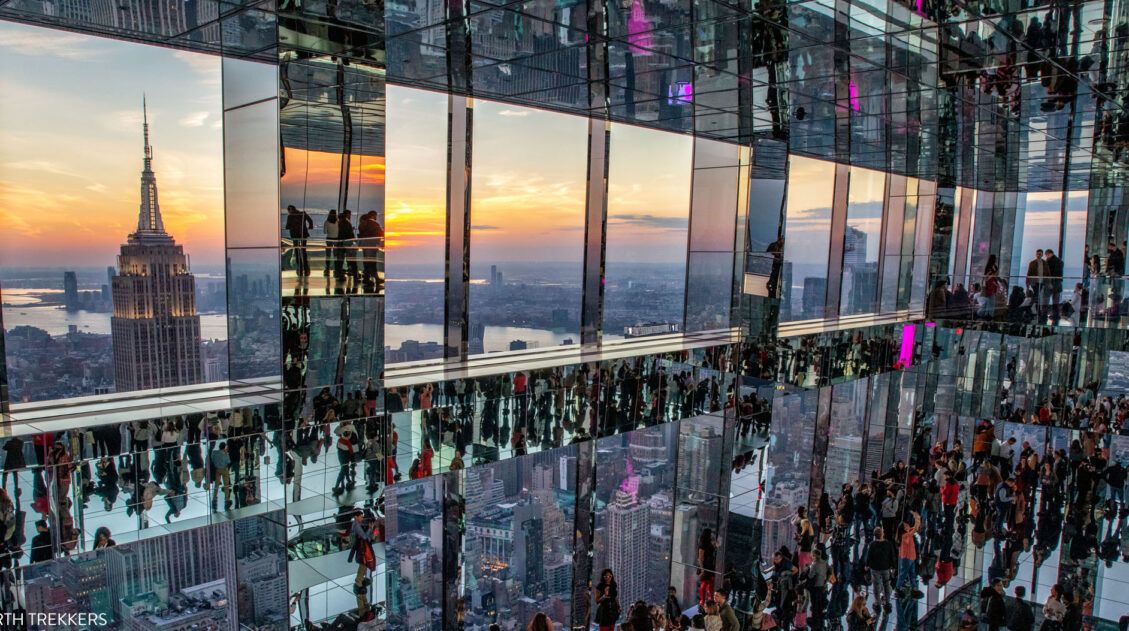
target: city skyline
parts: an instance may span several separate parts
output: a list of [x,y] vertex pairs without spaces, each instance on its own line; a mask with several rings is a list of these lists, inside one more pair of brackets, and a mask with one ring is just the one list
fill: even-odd
[[[192,254],[195,262],[210,266],[223,264],[224,224],[220,57],[2,22],[0,28],[0,46],[4,51],[0,84],[0,125],[6,140],[0,148],[0,201],[8,211],[8,229],[0,239],[0,266],[39,266],[66,260],[72,266],[104,266],[112,264],[122,236],[136,228],[137,174],[142,116],[137,100],[148,93],[150,125],[161,168],[164,224]],[[73,102],[81,101],[85,116],[75,117],[70,113]]]

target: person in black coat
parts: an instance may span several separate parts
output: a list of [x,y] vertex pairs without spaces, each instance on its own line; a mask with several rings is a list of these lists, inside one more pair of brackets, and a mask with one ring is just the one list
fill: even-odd
[[24,442],[17,437],[13,437],[5,442],[3,449],[5,453],[5,457],[3,465],[3,485],[7,486],[9,474],[11,474],[16,489],[18,490],[18,470],[26,468],[26,464],[23,453]]
[[37,533],[33,538],[31,542],[31,548],[30,563],[37,563],[51,560],[55,557],[52,539],[46,520],[37,520],[36,525]]
[[596,614],[595,618],[600,631],[612,631],[620,615],[620,606],[618,600],[618,587],[611,568],[602,571],[600,582],[595,586]]
[[1031,604],[1025,600],[1026,590],[1021,584],[1015,588],[1014,592],[1015,598],[1009,609],[1007,628],[1010,631],[1031,631],[1034,629],[1035,617]]
[[1004,598],[1004,588],[1002,579],[995,579],[990,587],[985,588],[980,594],[983,611],[990,631],[1000,631],[1007,623],[1007,610]]

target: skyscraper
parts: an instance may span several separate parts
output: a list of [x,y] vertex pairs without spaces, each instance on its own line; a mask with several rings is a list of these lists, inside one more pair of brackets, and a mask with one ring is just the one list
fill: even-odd
[[629,604],[647,597],[647,586],[646,582],[648,560],[649,508],[647,504],[638,502],[633,495],[617,489],[613,502],[607,507],[607,543],[608,564],[617,578],[620,602]]
[[72,271],[66,271],[64,274],[64,295],[65,309],[72,312],[78,310],[79,306],[79,296],[77,286],[77,280],[76,273]]
[[200,320],[195,306],[195,281],[189,270],[189,260],[182,247],[165,231],[159,205],[155,174],[152,169],[153,152],[149,142],[147,111],[143,103],[144,165],[141,177],[141,199],[137,229],[121,247],[118,259],[118,273],[112,278],[113,316],[111,322],[116,390],[127,391],[193,384],[204,381],[200,350],[201,340]]
[[867,236],[865,232],[853,226],[847,226],[844,235],[844,244],[843,267],[844,269],[861,266],[866,262],[867,256]]

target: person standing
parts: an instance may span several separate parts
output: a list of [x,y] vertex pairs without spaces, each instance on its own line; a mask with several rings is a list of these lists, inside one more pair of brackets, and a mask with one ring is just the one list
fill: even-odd
[[356,234],[351,221],[352,214],[350,210],[345,210],[339,215],[338,224],[338,240],[336,246],[338,255],[335,259],[335,277],[340,281],[347,276],[355,280],[359,277],[355,255],[355,242]]
[[710,599],[714,589],[714,582],[716,567],[716,561],[718,545],[710,528],[704,528],[699,539],[697,554],[699,585],[699,603],[703,603]]
[[222,488],[225,499],[225,510],[231,509],[231,479],[230,470],[231,462],[226,442],[219,444],[210,454],[212,478],[211,482],[213,486],[211,504],[212,510],[217,510],[219,492]]
[[361,255],[363,263],[363,282],[368,292],[377,290],[379,256],[383,243],[384,231],[378,219],[378,211],[372,210],[362,216],[359,221],[358,230],[359,241],[362,250]]
[[915,536],[921,525],[920,515],[916,512],[912,512],[913,524],[908,526],[904,521],[901,526],[902,532],[899,538],[899,555],[897,585],[897,589],[907,596],[919,598],[916,588],[917,584],[916,565],[917,556]]
[[876,620],[866,607],[866,597],[860,594],[855,596],[847,615],[847,627],[848,631],[872,631]]
[[871,542],[867,549],[866,565],[870,568],[872,589],[875,599],[875,607],[880,607],[889,613],[891,609],[890,599],[891,593],[891,580],[897,559],[898,554],[893,543],[886,538],[884,528],[879,527],[875,529],[875,540]]
[[296,271],[299,277],[310,276],[310,271],[307,247],[307,242],[309,235],[309,231],[314,225],[312,219],[304,210],[300,211],[293,205],[288,205],[287,210],[287,218],[286,225],[292,244]]
[[1057,324],[1060,313],[1060,306],[1063,283],[1064,264],[1061,258],[1057,257],[1051,249],[1046,249],[1044,255],[1044,265],[1046,275],[1043,280],[1043,287],[1046,294],[1045,299],[1049,306],[1051,319]]
[[1040,631],[1058,631],[1062,630],[1062,621],[1065,616],[1067,608],[1062,596],[1062,586],[1056,583],[1052,588],[1043,608],[1044,621]]
[[1007,617],[1006,604],[1004,600],[1004,587],[1002,579],[998,578],[993,580],[992,585],[984,589],[981,595],[982,605],[990,631],[1000,631],[1007,622]]
[[52,560],[55,556],[53,540],[46,520],[41,519],[36,521],[36,525],[37,534],[32,537],[31,546],[30,562],[35,563]]
[[327,218],[323,224],[323,230],[325,234],[325,243],[324,268],[323,275],[328,277],[336,255],[336,243],[338,239],[338,218],[336,209],[331,209],[328,214]]
[[599,582],[595,588],[595,598],[597,606],[595,619],[600,631],[614,631],[614,627],[620,616],[620,606],[618,600],[618,587],[612,570],[608,568],[603,571]]
[[678,620],[682,613],[681,605],[678,600],[676,588],[673,585],[668,587],[667,597],[665,603],[665,612],[668,620]]
[[1010,631],[1033,631],[1034,627],[1035,619],[1031,604],[1025,600],[1026,591],[1024,586],[1020,585],[1015,587],[1014,592],[1015,597],[1011,604],[1008,615],[1007,628]]
[[737,617],[732,608],[728,603],[728,597],[729,593],[727,589],[723,588],[713,591],[713,600],[718,609],[718,614],[721,619],[721,631],[740,631],[741,628]]
[[1038,306],[1037,311],[1037,315],[1040,320],[1044,319],[1046,315],[1044,307],[1044,293],[1042,289],[1042,284],[1047,273],[1045,261],[1043,260],[1044,253],[1042,249],[1037,249],[1033,259],[1028,263],[1026,277],[1026,287],[1036,296]]

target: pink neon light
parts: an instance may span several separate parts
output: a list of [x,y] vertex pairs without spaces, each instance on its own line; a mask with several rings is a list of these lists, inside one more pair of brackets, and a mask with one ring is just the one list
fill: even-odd
[[652,45],[650,33],[646,32],[650,29],[640,0],[634,0],[630,12],[627,25],[628,29],[628,40],[631,52],[636,55],[645,56],[650,54],[650,49]]
[[853,80],[849,80],[848,84],[850,105],[852,110],[857,112],[861,110],[858,87]]
[[914,346],[916,325],[912,324],[906,324],[903,329],[902,340],[899,355],[899,362],[900,366],[905,367],[911,365],[913,357],[913,350]]

